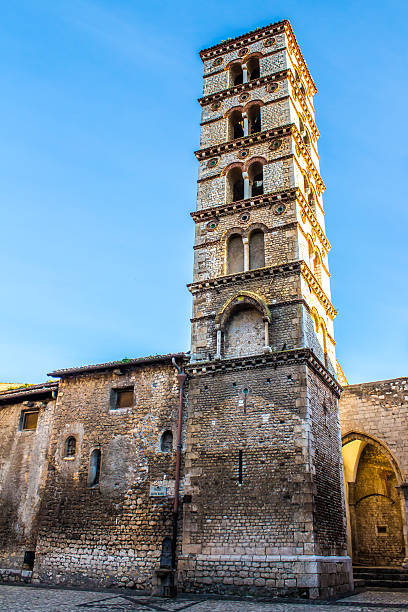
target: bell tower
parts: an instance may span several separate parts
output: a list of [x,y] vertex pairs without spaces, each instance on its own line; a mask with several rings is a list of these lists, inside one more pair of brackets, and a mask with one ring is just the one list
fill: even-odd
[[179,564],[180,587],[186,590],[209,589],[220,592],[291,592],[316,597],[352,590],[351,563],[346,551],[346,525],[342,482],[338,400],[341,389],[337,381],[333,322],[336,312],[331,302],[328,257],[330,245],[326,236],[322,195],[325,187],[320,175],[313,101],[315,86],[288,21],[282,21],[201,51],[204,68],[200,149],[195,153],[199,164],[197,206],[192,216],[195,223],[194,276],[189,288],[193,296],[191,362],[188,368],[189,380],[185,491],[192,502],[184,504],[182,549]]

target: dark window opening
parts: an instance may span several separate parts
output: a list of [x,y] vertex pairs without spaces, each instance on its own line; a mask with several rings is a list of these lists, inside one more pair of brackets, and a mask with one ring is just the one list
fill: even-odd
[[249,247],[249,268],[252,269],[262,268],[265,267],[265,255],[264,238],[264,234],[262,230],[255,230],[250,234]]
[[21,415],[20,422],[20,430],[36,430],[37,426],[38,418],[39,414],[39,410],[31,410],[29,411],[23,411]]
[[89,486],[92,487],[96,486],[99,482],[100,478],[101,454],[101,449],[94,449],[91,454],[89,472]]
[[173,433],[169,430],[168,430],[163,433],[161,437],[160,448],[161,452],[167,453],[171,453],[173,446]]
[[249,110],[248,114],[249,126],[249,133],[252,134],[261,131],[261,117],[260,106],[252,106]]
[[134,387],[127,387],[129,388],[117,389],[115,391],[115,401],[114,408],[118,409],[123,408],[131,408],[134,404]]
[[243,451],[241,450],[239,450],[238,463],[238,484],[242,484],[243,482]]
[[237,63],[231,66],[230,71],[230,86],[242,84],[243,82],[243,73],[241,64]]
[[259,59],[257,58],[250,58],[247,63],[248,75],[248,80],[251,81],[260,77],[260,68]]
[[162,542],[162,549],[160,559],[160,568],[171,568],[173,565],[173,542],[171,537],[165,537]]
[[241,272],[244,270],[244,250],[242,238],[239,234],[233,234],[229,239],[227,245],[227,273],[231,274]]
[[24,554],[24,559],[23,564],[27,569],[32,570],[34,566],[35,556],[35,551],[25,551]]
[[241,176],[233,185],[233,202],[239,201],[243,199],[244,197],[244,181],[242,177]]
[[68,437],[65,443],[65,448],[64,457],[74,457],[76,453],[76,441],[75,437],[71,436],[69,437]]
[[234,110],[229,117],[229,140],[239,138],[244,136],[244,126],[242,114],[239,110]]
[[377,526],[377,534],[380,535],[385,535],[387,532],[387,527],[385,526]]

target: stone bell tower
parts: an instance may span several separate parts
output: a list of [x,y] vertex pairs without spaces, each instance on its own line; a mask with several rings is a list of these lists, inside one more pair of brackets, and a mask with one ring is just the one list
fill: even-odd
[[185,494],[182,547],[179,559],[179,585],[185,590],[293,592],[311,597],[325,596],[352,589],[351,563],[346,551],[346,525],[342,484],[338,400],[341,389],[337,381],[333,329],[335,310],[331,302],[328,263],[329,244],[325,231],[322,195],[325,188],[320,175],[313,101],[316,88],[288,21],[279,22],[201,51],[204,71],[200,149],[195,153],[199,164],[197,208],[192,214],[196,227],[194,277],[189,288],[193,296],[191,364],[187,367],[189,378]]

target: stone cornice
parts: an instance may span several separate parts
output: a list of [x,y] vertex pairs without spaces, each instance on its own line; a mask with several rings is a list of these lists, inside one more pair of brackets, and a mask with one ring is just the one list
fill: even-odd
[[[271,233],[292,228],[300,227],[299,221],[293,221],[274,226],[265,229],[265,233]],[[193,245],[193,250],[198,250],[202,248],[207,248],[207,247],[215,245],[221,241],[223,241],[223,237],[219,237],[212,240],[210,240]],[[305,234],[302,229],[300,230]]]
[[288,42],[289,49],[296,58],[300,69],[313,94],[317,92],[316,86],[312,78],[306,63],[302,54],[291,26],[288,20],[275,23],[253,31],[235,38],[218,44],[204,50],[200,51],[200,56],[203,61],[214,58],[262,39],[285,32]]
[[[315,180],[317,190],[321,193],[326,189],[325,185],[315,165],[314,164],[308,151],[295,124],[292,123],[236,139],[195,151],[195,155],[198,161],[201,161],[215,156],[242,148],[255,145],[260,143],[290,135],[294,137],[296,147],[296,152],[299,156],[301,152],[308,170]],[[205,177],[206,180],[213,178],[218,175]],[[276,159],[270,159],[267,163],[273,163]],[[199,179],[199,182],[205,179]],[[284,156],[289,158],[290,156]]]
[[224,41],[209,48],[204,49],[199,52],[202,61],[208,60],[229,52],[270,36],[276,35],[285,31],[285,25],[290,23],[286,20],[284,20],[257,29],[230,40]]
[[340,397],[342,388],[337,381],[317,358],[312,350],[308,348],[294,349],[244,357],[197,362],[189,363],[185,368],[190,378],[196,376],[212,375],[216,373],[228,372],[257,367],[264,367],[271,366],[276,367],[300,364],[306,364],[330,387],[337,397]]
[[311,91],[312,95],[317,94],[317,88],[310,73],[307,65],[305,61],[302,53],[300,49],[293,31],[289,21],[285,19],[285,32],[287,36],[290,50],[295,56],[298,63],[300,69]]
[[209,94],[198,99],[201,106],[205,106],[215,101],[220,101],[226,98],[234,96],[272,82],[282,80],[288,77],[290,70],[286,69],[285,70],[266,75],[250,81],[224,89],[220,91]]
[[311,129],[317,141],[317,139],[321,136],[315,122],[314,118],[309,109],[304,99],[300,89],[293,74],[291,70],[288,70],[288,78],[293,88],[295,94],[295,98],[299,103],[308,120]]
[[323,307],[328,316],[332,319],[337,315],[337,311],[321,287],[319,282],[305,262],[302,260],[297,260],[288,263],[245,271],[237,273],[194,282],[187,285],[187,287],[192,294],[226,286],[239,282],[273,276],[280,275],[288,275],[296,273],[300,273]]
[[337,314],[337,311],[332,304],[330,300],[321,287],[319,282],[306,263],[302,260],[300,263],[301,267],[301,274],[304,279],[312,290],[324,308],[328,316],[333,320]]
[[297,191],[297,201],[301,209],[301,213],[302,221],[305,222],[307,216],[309,221],[319,238],[322,244],[325,248],[328,253],[331,249],[331,245],[327,238],[325,233],[322,228],[318,222],[316,217],[313,211],[303,195],[302,191],[299,188]]
[[241,148],[246,147],[272,139],[291,135],[294,124],[287,124],[287,125],[256,133],[208,147],[195,151],[194,153],[198,161],[201,161],[205,159]]
[[292,123],[292,135],[294,138],[296,145],[296,154],[299,155],[301,150],[304,159],[307,165],[309,171],[313,176],[316,182],[316,186],[319,187],[321,192],[325,191],[326,187],[321,177],[319,172],[314,164],[309,152],[296,125]]
[[202,291],[228,285],[241,281],[250,280],[267,276],[273,276],[277,274],[289,274],[301,271],[301,260],[274,266],[269,266],[262,268],[255,269],[209,279],[188,284],[187,287],[192,294]]
[[296,198],[297,192],[301,192],[296,188],[273,192],[273,194],[265,194],[248,199],[242,200],[235,202],[211,207],[189,213],[195,222],[201,222],[212,219],[215,217],[225,216],[250,209],[293,201]]

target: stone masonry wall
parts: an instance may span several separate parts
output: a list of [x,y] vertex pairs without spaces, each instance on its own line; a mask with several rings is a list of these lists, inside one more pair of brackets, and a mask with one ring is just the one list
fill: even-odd
[[398,378],[396,379],[372,382],[347,386],[344,390],[339,403],[341,430],[343,436],[351,432],[360,432],[372,437],[384,445],[393,454],[400,469],[403,483],[408,479],[408,378]]
[[0,568],[22,570],[25,551],[35,551],[38,528],[40,502],[43,494],[45,478],[47,473],[47,452],[55,405],[55,401],[30,401],[30,409],[39,409],[39,416],[36,430],[20,430],[19,425],[22,410],[28,410],[28,405],[21,403],[0,406],[0,489],[1,493],[0,508]]
[[[175,453],[161,453],[159,442],[161,433],[168,429],[173,431],[175,445],[178,408],[178,386],[173,365],[157,365],[126,369],[123,375],[115,375],[112,371],[69,377],[61,381],[55,420],[50,443],[50,467],[41,512],[42,519],[35,568],[36,579],[47,582],[71,584],[125,585],[146,588],[150,587],[154,569],[158,564],[163,537],[172,535],[172,491],[174,487]],[[134,384],[134,407],[117,410],[112,409],[112,389],[124,387]],[[102,453],[100,483],[91,489],[88,485],[89,462],[91,451],[98,447]],[[63,457],[64,440],[73,434],[77,441],[77,452],[73,459]],[[150,497],[150,485],[168,486],[168,497]]]

